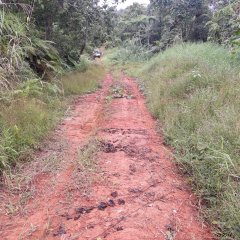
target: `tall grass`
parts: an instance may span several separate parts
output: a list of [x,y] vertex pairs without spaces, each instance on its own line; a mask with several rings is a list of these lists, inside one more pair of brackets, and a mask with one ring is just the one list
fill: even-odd
[[36,146],[56,124],[64,111],[64,107],[66,106],[66,96],[69,96],[73,94],[81,94],[95,90],[100,83],[100,79],[103,77],[104,71],[103,67],[94,65],[84,72],[77,72],[64,76],[61,82],[59,79],[52,83],[42,82],[38,79],[34,80],[29,80],[19,85],[17,89],[15,90],[0,92],[0,172],[13,166],[20,159],[24,160],[24,157],[28,151]]
[[70,95],[81,94],[87,92],[96,90],[100,85],[100,81],[103,77],[104,75],[104,71],[102,66],[96,64],[89,67],[88,71],[82,72],[79,75],[79,72],[71,73],[63,77],[61,82],[62,82],[63,87],[65,95]]
[[188,174],[193,187],[203,204],[203,213],[216,228],[222,239],[240,239],[240,115],[240,64],[227,50],[220,46],[208,43],[202,44],[186,44],[175,46],[156,56],[142,66],[143,67],[133,74],[143,80],[148,104],[154,116],[162,121],[166,141],[175,148],[176,159],[184,173]]
[[108,50],[107,53],[106,57],[104,57],[106,65],[107,64],[123,64],[121,65],[127,64],[130,62],[142,62],[147,60],[151,58],[152,57],[152,53],[145,47],[135,43],[134,41],[127,41],[129,42],[125,42],[121,47]]

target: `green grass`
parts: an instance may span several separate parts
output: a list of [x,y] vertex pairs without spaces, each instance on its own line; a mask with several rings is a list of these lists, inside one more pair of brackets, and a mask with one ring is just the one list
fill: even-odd
[[135,63],[144,62],[148,60],[152,57],[153,54],[148,49],[143,46],[139,46],[139,45],[133,42],[130,42],[126,43],[122,46],[118,48],[114,48],[106,50],[103,58],[104,62],[107,66],[110,65],[123,65],[135,62]]
[[221,239],[240,239],[240,123],[240,64],[227,50],[220,46],[208,43],[202,44],[185,44],[175,46],[156,56],[136,70],[136,68],[129,70],[131,74],[141,79],[147,98],[148,106],[155,117],[160,119],[167,143],[174,147],[176,159],[183,172],[189,175],[189,179],[195,191],[202,201],[203,205],[203,214],[215,227]]
[[71,73],[63,77],[61,81],[57,80],[51,83],[42,82],[39,80],[29,80],[17,87],[17,89],[6,92],[1,92],[0,109],[0,172],[10,168],[15,165],[17,161],[24,160],[27,152],[39,144],[40,141],[47,135],[49,131],[55,127],[58,120],[62,117],[67,101],[66,95],[68,97],[74,94],[83,94],[90,91],[94,91],[100,85],[100,81],[104,74],[104,67],[92,65],[84,72],[77,72]]
[[87,92],[96,90],[100,85],[100,80],[103,78],[104,74],[104,70],[102,66],[98,65],[92,65],[87,71],[80,73],[79,72],[71,73],[67,75],[62,78],[62,83],[65,95],[72,95],[85,93]]

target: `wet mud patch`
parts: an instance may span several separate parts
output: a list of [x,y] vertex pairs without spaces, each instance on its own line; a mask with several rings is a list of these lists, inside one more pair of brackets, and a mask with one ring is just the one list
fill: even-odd
[[[160,154],[154,151],[149,147],[145,147],[139,146],[135,144],[127,145],[123,145],[117,141],[104,141],[102,140],[100,141],[101,145],[101,151],[105,153],[110,153],[123,152],[128,156],[132,158],[135,158],[147,161],[153,162],[160,158]],[[131,167],[130,171],[134,172],[134,171],[133,167]]]

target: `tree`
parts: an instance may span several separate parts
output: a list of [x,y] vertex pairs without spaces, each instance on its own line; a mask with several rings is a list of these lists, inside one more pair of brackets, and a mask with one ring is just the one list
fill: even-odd
[[211,1],[212,17],[208,24],[210,30],[209,33],[209,40],[212,41],[227,45],[236,43],[237,44],[239,38],[238,35],[240,31],[240,16],[239,18],[240,10],[240,2],[236,0],[232,0],[234,1]]
[[185,0],[181,1],[167,0],[151,0],[150,8],[153,13],[157,16],[158,20],[157,25],[153,26],[159,32],[159,42],[162,49],[164,49],[169,46],[173,44],[176,39],[183,41],[206,41],[207,39],[208,30],[206,24],[209,19],[209,12],[207,3],[203,0]]

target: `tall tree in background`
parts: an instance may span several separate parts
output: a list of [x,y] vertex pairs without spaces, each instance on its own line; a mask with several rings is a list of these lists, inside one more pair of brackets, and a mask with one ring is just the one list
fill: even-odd
[[94,47],[102,44],[110,33],[112,28],[111,19],[113,10],[105,4],[103,7],[99,6],[99,0],[54,0],[50,1],[44,0],[38,0],[37,4],[35,4],[34,18],[37,24],[41,29],[44,34],[44,37],[49,40],[54,41],[62,57],[69,62],[69,60],[78,61],[86,48],[90,46]]
[[75,66],[80,60],[80,56],[86,51],[91,52],[94,47],[100,45],[109,38],[113,28],[112,17],[116,11],[106,5],[101,7],[98,0],[26,0],[0,1],[0,48],[1,52],[0,61],[0,75],[5,79],[20,76],[26,78],[30,77],[21,73],[28,69],[28,73],[32,72],[29,68],[40,77],[47,77],[51,71],[56,72],[62,62],[64,66],[71,65]]
[[123,41],[130,39],[131,40],[135,40],[140,44],[146,45],[148,46],[153,43],[151,41],[151,36],[154,34],[152,30],[152,26],[156,19],[154,16],[149,16],[147,8],[140,4],[136,3],[134,3],[134,4],[126,8],[119,16],[119,20],[117,28],[118,37]]
[[210,21],[208,22],[209,30],[209,40],[217,42],[221,44],[229,45],[230,44],[235,44],[240,45],[240,3],[238,0],[226,1],[212,0],[214,1],[210,1],[210,4],[212,12],[212,17]]
[[209,10],[207,2],[204,0],[184,0],[180,1],[172,0],[151,0],[150,9],[153,14],[157,16],[158,20],[157,25],[153,27],[158,30],[160,43],[162,50],[169,46],[173,44],[173,42],[178,40],[185,41],[206,41],[208,34],[208,29],[205,24],[209,21]]
[[139,43],[148,46],[158,45],[159,49],[163,50],[177,41],[207,41],[208,35],[208,28],[206,24],[210,19],[210,10],[209,5],[206,0],[151,0],[149,5],[147,8],[140,4],[135,3],[119,13],[119,19],[117,27],[118,35],[122,41],[129,39],[137,39]]

